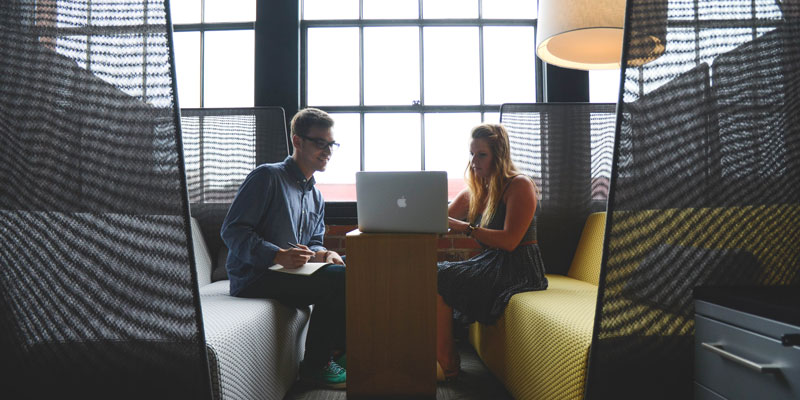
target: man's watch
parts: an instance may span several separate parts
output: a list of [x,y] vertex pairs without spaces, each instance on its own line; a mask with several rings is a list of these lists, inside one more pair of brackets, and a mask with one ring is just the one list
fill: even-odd
[[476,228],[476,226],[469,224],[465,233],[466,236],[471,236],[471,235]]

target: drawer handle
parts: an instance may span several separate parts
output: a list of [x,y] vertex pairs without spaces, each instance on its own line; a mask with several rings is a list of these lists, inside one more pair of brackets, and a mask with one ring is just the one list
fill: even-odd
[[723,349],[721,344],[712,344],[701,342],[702,347],[726,359],[734,362],[738,364],[761,373],[772,373],[780,371],[780,366],[773,364],[760,364],[729,352]]

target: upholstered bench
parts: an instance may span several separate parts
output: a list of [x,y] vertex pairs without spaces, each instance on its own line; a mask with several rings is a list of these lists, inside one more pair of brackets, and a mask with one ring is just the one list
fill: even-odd
[[198,221],[192,217],[192,230],[205,337],[214,398],[222,400],[233,399],[283,399],[295,381],[304,349],[305,333],[311,309],[298,309],[286,306],[274,300],[237,298],[229,295],[229,280],[223,280],[211,283],[212,260]]
[[606,213],[594,213],[589,216],[583,230],[578,246],[567,275],[548,274],[549,285],[548,290],[520,293],[512,297],[503,315],[494,325],[472,324],[470,328],[470,341],[485,364],[504,384],[515,399],[583,399],[589,351],[594,321],[605,225]]

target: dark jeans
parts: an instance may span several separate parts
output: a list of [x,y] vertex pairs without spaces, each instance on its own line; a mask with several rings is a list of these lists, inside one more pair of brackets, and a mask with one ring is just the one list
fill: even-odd
[[287,305],[299,308],[314,304],[307,333],[304,362],[307,366],[324,365],[329,359],[333,350],[345,350],[345,266],[331,265],[321,268],[312,275],[302,276],[272,271],[268,271],[257,281],[251,283],[239,293],[239,297],[275,299]]

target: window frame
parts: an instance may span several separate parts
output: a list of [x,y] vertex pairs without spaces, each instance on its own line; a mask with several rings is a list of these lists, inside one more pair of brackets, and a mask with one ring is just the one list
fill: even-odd
[[[173,33],[184,32],[198,32],[200,35],[199,43],[200,47],[199,58],[200,56],[199,64],[200,68],[199,75],[199,108],[205,108],[205,33],[211,31],[225,31],[252,30],[255,37],[256,31],[257,14],[254,18],[254,21],[244,22],[205,22],[205,12],[206,4],[205,0],[200,0],[201,5],[200,12],[200,23],[191,23],[173,24]],[[257,76],[258,71],[254,72]],[[257,6],[260,1],[257,0]]]
[[[303,18],[303,4],[300,0],[300,34],[299,97],[300,108],[311,106],[316,107],[331,113],[359,113],[360,137],[360,171],[365,171],[365,156],[364,141],[365,113],[407,113],[420,115],[420,130],[422,142],[420,158],[421,162],[420,169],[425,171],[425,115],[435,113],[480,113],[482,122],[486,120],[486,113],[499,113],[501,104],[485,104],[484,27],[532,27],[536,33],[538,19],[482,19],[482,0],[478,0],[478,18],[466,19],[424,19],[422,13],[422,0],[418,10],[418,19],[363,19],[363,2],[359,1],[359,19],[307,20]],[[419,44],[420,98],[418,103],[407,105],[364,105],[364,28],[371,27],[419,27]],[[429,105],[425,104],[424,71],[424,27],[478,27],[479,78],[479,105]],[[309,29],[326,27],[359,28],[359,104],[351,106],[332,106],[320,104],[308,105],[308,33]],[[534,72],[536,85],[535,92],[536,102],[542,102],[543,94],[542,61],[535,56]]]

